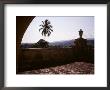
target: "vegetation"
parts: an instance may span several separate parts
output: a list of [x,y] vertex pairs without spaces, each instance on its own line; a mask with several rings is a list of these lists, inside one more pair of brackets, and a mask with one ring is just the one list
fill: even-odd
[[39,48],[45,48],[49,46],[47,41],[43,40],[45,39],[41,39],[36,43],[35,43],[34,47]]
[[[42,27],[38,30],[41,31],[42,30],[41,34],[43,35],[41,36],[47,37],[45,36],[50,36],[51,32],[53,32],[52,27],[52,26],[49,20],[45,19],[47,20],[41,22],[43,23],[40,25]],[[35,47],[42,48],[47,48],[49,46],[47,41],[45,41],[45,37],[44,39],[40,39],[35,45]]]
[[46,36],[44,37],[49,36],[50,36],[51,32],[53,32],[52,27],[52,26],[49,20],[45,19],[47,20],[41,22],[44,23],[40,25],[41,27],[39,30],[39,31],[42,30],[42,34],[41,32],[42,36]]

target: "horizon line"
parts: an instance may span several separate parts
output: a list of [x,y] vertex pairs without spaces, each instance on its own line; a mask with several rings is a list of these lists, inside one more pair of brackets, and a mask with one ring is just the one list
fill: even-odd
[[[53,41],[46,41],[52,43],[52,42],[56,42],[65,41],[74,40],[76,39],[68,39],[70,40],[65,40]],[[86,38],[87,40],[94,40],[94,38]],[[21,42],[21,44],[27,43],[28,45],[29,42]],[[39,41],[35,42],[30,42],[32,43],[37,43]],[[39,38],[39,40],[40,40],[40,39]],[[84,38],[84,39],[85,39],[85,38]]]

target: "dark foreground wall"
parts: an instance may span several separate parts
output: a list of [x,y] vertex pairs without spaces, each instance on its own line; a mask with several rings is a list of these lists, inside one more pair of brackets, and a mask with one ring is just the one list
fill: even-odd
[[[82,57],[76,57],[76,53],[74,52],[73,48],[42,48],[44,49],[38,48],[31,48],[29,49],[22,49],[20,58],[18,59],[20,59],[18,65],[18,72],[20,72],[26,70],[33,69],[44,68],[46,67],[59,65],[68,63],[78,61],[88,61],[86,62],[90,61],[93,62],[93,60],[90,60],[89,56],[88,58]],[[94,57],[93,55],[92,57]]]

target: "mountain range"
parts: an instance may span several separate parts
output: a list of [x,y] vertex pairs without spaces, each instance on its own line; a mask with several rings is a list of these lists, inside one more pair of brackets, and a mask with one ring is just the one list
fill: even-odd
[[[74,45],[74,40],[65,40],[61,41],[49,42],[49,46],[56,46],[65,47],[69,47]],[[35,43],[22,43],[21,46],[21,48],[32,48]],[[87,39],[87,45],[92,45],[94,48],[94,39]]]

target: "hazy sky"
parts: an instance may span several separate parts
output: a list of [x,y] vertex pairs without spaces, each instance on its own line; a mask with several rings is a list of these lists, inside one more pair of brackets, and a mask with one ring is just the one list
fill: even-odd
[[68,40],[75,39],[79,37],[79,33],[78,32],[81,28],[84,32],[83,33],[83,38],[94,38],[94,17],[92,16],[84,16],[86,17],[82,16],[83,17],[79,16],[75,17],[75,16],[62,17],[61,15],[61,17],[57,16],[52,16],[46,17],[48,16],[44,17],[38,16],[36,17],[35,17],[28,27],[22,39],[22,43],[35,43],[39,40],[44,38],[45,37],[41,35],[41,32],[39,32],[39,28],[42,28],[38,25],[41,25],[43,20],[48,19],[51,23],[51,24],[53,27],[53,31],[50,36],[45,38],[45,40],[47,40],[49,42],[64,40]]

